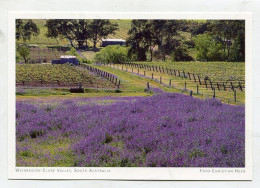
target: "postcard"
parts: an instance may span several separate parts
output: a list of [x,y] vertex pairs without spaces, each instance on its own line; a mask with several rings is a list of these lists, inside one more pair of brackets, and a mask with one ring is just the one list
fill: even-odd
[[36,12],[9,12],[8,83],[8,160],[9,179],[102,179],[135,180],[252,180],[252,175],[252,19],[250,13],[128,13]]

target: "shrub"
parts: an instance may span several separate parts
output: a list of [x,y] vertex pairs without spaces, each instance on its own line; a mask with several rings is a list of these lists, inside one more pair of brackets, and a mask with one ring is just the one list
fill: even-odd
[[210,36],[209,34],[205,33],[206,34],[201,34],[196,36],[194,40],[195,40],[196,58],[198,60],[203,61],[201,60],[214,61],[223,61],[226,57],[226,56],[223,50],[223,44],[222,44],[218,41]]
[[[30,55],[30,51],[28,47],[24,46],[20,46],[17,50],[20,56],[23,58],[25,64],[26,63],[27,63],[29,59]],[[17,55],[16,60],[20,60],[18,58],[20,57],[18,56]]]
[[178,46],[173,52],[172,55],[172,59],[173,63],[175,61],[192,61],[193,59],[188,53],[187,48],[185,46],[181,45],[182,46]]
[[128,55],[128,49],[129,48],[118,45],[111,45],[101,49],[101,51],[97,53],[96,52],[95,58],[94,58],[96,62],[111,63],[113,63],[118,64],[129,60]]
[[72,47],[72,48],[69,49],[71,50],[66,52],[67,55],[71,55],[76,56],[76,57],[79,61],[80,64],[83,64],[81,63],[86,64],[90,64],[91,62],[91,61],[85,58],[84,58],[79,54],[80,52],[76,50],[76,49]]

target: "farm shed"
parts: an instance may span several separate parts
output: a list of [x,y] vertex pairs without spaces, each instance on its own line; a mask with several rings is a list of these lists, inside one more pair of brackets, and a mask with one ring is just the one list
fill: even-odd
[[52,64],[64,64],[69,63],[75,65],[79,65],[79,62],[77,58],[75,57],[77,56],[64,55],[60,57],[62,58],[60,59],[54,59],[52,60]]
[[126,41],[122,39],[102,39],[102,43],[101,46],[104,47],[105,47],[109,45],[125,45]]

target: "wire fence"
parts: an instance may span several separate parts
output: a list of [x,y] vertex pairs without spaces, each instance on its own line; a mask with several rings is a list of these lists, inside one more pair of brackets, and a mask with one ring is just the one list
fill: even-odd
[[232,89],[234,92],[235,89],[239,89],[242,93],[245,89],[245,80],[233,81],[219,81],[215,82],[211,80],[208,76],[206,76],[203,78],[198,75],[195,74],[195,73],[184,71],[185,70],[170,69],[166,67],[161,66],[147,65],[130,62],[125,62],[127,63],[121,63],[124,65],[130,67],[142,69],[159,73],[164,74],[172,75],[178,77],[185,78],[195,82],[195,83],[199,83],[199,85],[206,85],[204,86],[208,88],[209,86],[213,91],[213,88],[215,88],[220,91],[221,90],[227,91],[225,90],[230,89]]
[[[181,82],[185,85],[178,84],[174,84],[174,80],[170,78],[170,79],[165,76],[162,76],[163,70],[159,71],[159,72],[158,76],[156,76],[152,69],[146,69],[143,67],[130,67],[126,65],[122,64],[113,64],[109,63],[111,64],[101,64],[103,65],[111,68],[116,69],[123,71],[129,72],[136,75],[149,79],[158,83],[165,87],[170,88],[174,88],[178,90],[179,90],[185,94],[188,94],[192,96],[196,96],[203,99],[214,98],[220,100],[225,103],[230,104],[242,105],[246,104],[242,101],[238,99],[237,92],[238,88],[241,93],[245,90],[241,91],[239,87],[226,87],[224,91],[222,89],[222,92],[226,91],[227,92],[232,92],[232,98],[230,97],[226,97],[217,94],[221,91],[220,90],[217,86],[209,83],[207,88],[207,85],[203,84],[199,81],[188,80],[186,81],[182,80]],[[171,74],[168,68],[168,72],[170,76],[175,76],[175,73]],[[183,76],[178,76],[176,73],[176,77],[177,77],[188,78]],[[148,90],[149,88],[149,81],[147,84]],[[177,72],[176,69],[175,72]]]

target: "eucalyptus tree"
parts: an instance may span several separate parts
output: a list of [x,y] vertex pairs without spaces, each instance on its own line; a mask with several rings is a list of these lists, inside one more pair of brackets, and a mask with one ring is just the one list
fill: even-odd
[[84,20],[66,19],[52,19],[46,21],[47,32],[46,36],[49,37],[53,38],[57,38],[61,37],[62,38],[66,38],[70,43],[72,47],[75,47],[73,42],[76,42],[80,48],[82,47],[89,37],[90,36],[89,33],[88,28],[89,24],[89,20]]
[[209,26],[211,34],[212,35],[223,44],[223,49],[225,53],[227,49],[227,61],[228,59],[229,61],[231,53],[230,55],[231,50],[234,46],[233,44],[239,45],[240,47],[239,54],[240,52],[243,59],[245,58],[245,21],[243,20],[212,20]]
[[30,40],[31,38],[31,36],[35,36],[39,35],[40,31],[36,24],[30,19],[28,20],[16,19],[16,38],[17,40],[22,39],[24,41]]
[[107,35],[114,34],[115,32],[118,28],[118,24],[110,22],[109,20],[99,19],[95,19],[94,21],[93,19],[89,25],[89,29],[88,29],[90,36],[91,41],[92,39],[94,49],[96,49],[96,44],[103,38],[105,38],[109,36]]

